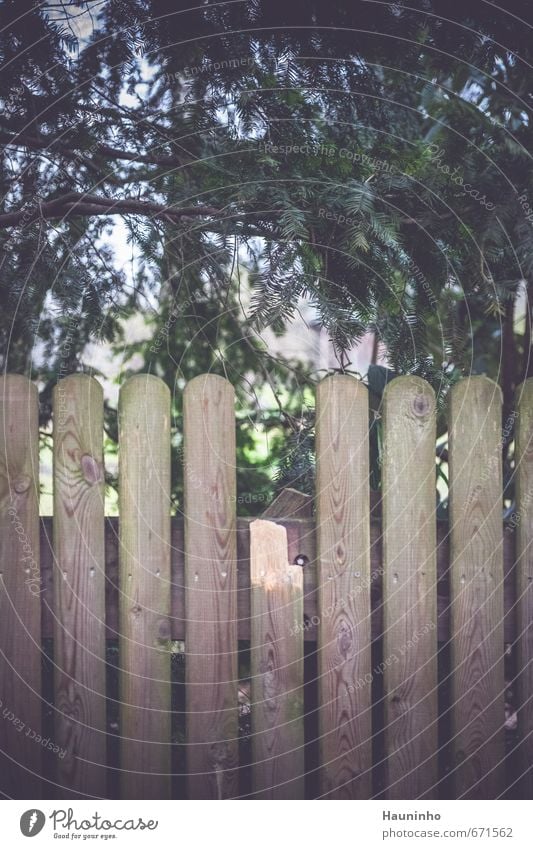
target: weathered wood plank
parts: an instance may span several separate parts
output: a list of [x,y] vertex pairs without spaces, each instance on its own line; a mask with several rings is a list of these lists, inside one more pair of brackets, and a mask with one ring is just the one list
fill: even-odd
[[303,567],[288,563],[287,531],[281,526],[269,521],[257,520],[250,524],[251,620],[252,635],[251,646],[252,772],[254,797],[260,799],[304,799],[303,652]]
[[313,497],[307,494],[290,487],[285,487],[278,495],[268,506],[262,513],[262,518],[279,518],[292,519],[311,518],[313,509]]
[[54,472],[53,476],[54,516],[53,540],[55,567],[54,594],[54,652],[55,738],[62,751],[57,763],[56,780],[62,794],[98,797],[106,794],[105,605],[104,504],[103,429],[103,393],[100,384],[92,377],[78,373],[63,379],[54,387],[53,400],[54,418],[53,443]]
[[186,616],[186,723],[189,799],[234,798],[238,794],[237,627],[236,475],[234,389],[224,378],[213,375],[202,375],[189,382],[184,393],[184,500]]
[[386,386],[383,399],[383,421],[384,437],[382,473],[384,646],[382,664],[384,683],[385,729],[387,760],[387,797],[397,799],[434,798],[438,775],[437,752],[438,747],[437,668],[436,470],[435,463],[436,419],[434,392],[426,381],[412,376],[396,378]]
[[511,518],[512,525],[516,530],[516,564],[518,679],[518,712],[521,743],[520,755],[521,795],[524,799],[533,799],[533,379],[528,379],[517,389],[517,412],[515,453],[516,495],[516,512]]
[[365,678],[371,671],[370,560],[369,494],[368,391],[362,383],[349,376],[338,375],[324,379],[317,387],[317,423],[316,432],[317,482],[316,490],[318,573],[318,645],[321,794],[329,798],[369,798],[371,794],[371,685]]
[[503,620],[503,555],[501,441],[501,393],[497,385],[485,377],[477,376],[462,381],[452,388],[449,409],[450,480],[451,592],[452,710],[454,738],[456,797],[462,798],[494,799],[503,791],[504,741],[503,718],[504,684],[503,657],[504,643]]
[[3,797],[24,799],[40,797],[43,749],[39,742],[41,731],[41,594],[39,540],[39,509],[38,396],[36,386],[21,375],[1,375],[0,381],[0,792]]
[[140,374],[129,379],[121,388],[119,403],[119,497],[120,529],[120,605],[119,634],[120,677],[121,793],[123,798],[168,798],[170,794],[170,741],[171,737],[170,640],[170,392],[162,381],[150,375]]

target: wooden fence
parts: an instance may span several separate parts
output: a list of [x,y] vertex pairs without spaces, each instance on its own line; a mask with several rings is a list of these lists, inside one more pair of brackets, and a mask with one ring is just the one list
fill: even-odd
[[[36,387],[21,375],[0,377],[0,791],[5,797],[254,798],[497,798],[503,794],[531,796],[533,709],[533,381],[526,382],[518,392],[516,414],[516,510],[510,527],[502,525],[501,404],[499,387],[484,377],[467,378],[452,389],[449,407],[450,523],[435,522],[435,396],[429,385],[416,377],[401,377],[387,385],[383,403],[383,482],[380,516],[370,514],[368,396],[365,385],[350,376],[330,376],[317,386],[317,477],[314,519],[282,515],[275,521],[237,519],[234,394],[228,382],[211,374],[193,379],[184,390],[184,516],[170,519],[170,392],[158,378],[144,374],[132,378],[121,388],[119,410],[119,519],[104,519],[103,418],[102,389],[94,378],[75,374],[59,382],[54,393],[54,519],[39,519],[38,397]],[[503,728],[506,688],[513,689],[519,727],[512,735]],[[251,729],[243,732],[237,700],[251,680]]]

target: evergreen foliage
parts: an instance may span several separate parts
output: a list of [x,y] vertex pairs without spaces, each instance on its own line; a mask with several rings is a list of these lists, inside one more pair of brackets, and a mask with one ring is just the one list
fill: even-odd
[[[439,0],[393,3],[252,0],[197,5],[159,0],[105,0],[98,2],[3,0],[0,38],[1,88],[0,334],[4,368],[29,373],[41,382],[43,425],[50,416],[50,388],[58,377],[82,367],[86,342],[102,338],[124,349],[123,318],[144,311],[152,338],[126,347],[126,354],[141,354],[143,369],[153,371],[174,386],[205,369],[224,374],[235,384],[243,413],[238,432],[242,483],[247,491],[271,487],[269,468],[249,463],[255,418],[261,417],[276,456],[286,433],[295,442],[279,465],[279,481],[288,483],[292,469],[305,481],[312,460],[306,440],[310,418],[302,403],[310,378],[301,365],[274,360],[260,339],[262,329],[286,330],[302,298],[309,298],[335,346],[340,370],[349,369],[346,351],[370,328],[386,345],[393,371],[425,376],[442,396],[461,372],[486,371],[502,383],[507,414],[516,384],[530,373],[530,316],[522,338],[513,331],[513,312],[520,287],[532,290],[533,230],[527,212],[533,190],[529,153],[532,49],[525,0],[508,3],[505,10],[472,0],[456,5]],[[120,221],[135,257],[130,269],[117,270],[110,233]],[[258,399],[263,389],[283,384],[283,416],[274,401],[266,418]],[[108,433],[114,434],[113,411],[108,411]],[[74,29],[81,20],[85,28],[81,38]]]

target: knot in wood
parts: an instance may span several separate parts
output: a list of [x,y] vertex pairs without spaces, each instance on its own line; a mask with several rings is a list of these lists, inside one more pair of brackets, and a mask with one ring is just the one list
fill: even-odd
[[341,541],[337,545],[335,553],[335,566],[341,567],[345,565],[346,559],[346,551],[345,547]]
[[224,742],[216,742],[211,745],[209,751],[209,760],[214,770],[219,769],[224,767],[228,760],[228,745]]
[[267,662],[262,665],[262,683],[264,700],[270,709],[276,701],[280,694],[280,686],[277,673],[275,666],[275,659],[270,656]]
[[142,607],[138,604],[136,604],[132,606],[131,611],[134,616],[139,616],[142,611]]
[[423,417],[427,415],[430,411],[430,407],[431,407],[429,398],[425,395],[419,391],[415,396],[412,402],[412,409],[415,416],[419,417]]
[[101,465],[95,458],[88,454],[82,455],[80,463],[83,476],[86,482],[91,485],[94,485],[100,482],[103,478]]
[[17,494],[22,494],[28,490],[30,486],[31,482],[31,476],[24,474],[18,476],[15,480],[13,485],[14,489]]
[[352,645],[353,640],[348,626],[344,623],[341,628],[340,632],[338,636],[338,648],[341,656],[346,657]]
[[159,623],[158,630],[158,639],[162,641],[166,641],[170,640],[171,636],[171,632],[170,625],[168,619],[164,619]]
[[400,695],[396,694],[391,697],[391,704],[394,708],[394,712],[397,717],[408,712],[409,708],[408,704],[404,700]]

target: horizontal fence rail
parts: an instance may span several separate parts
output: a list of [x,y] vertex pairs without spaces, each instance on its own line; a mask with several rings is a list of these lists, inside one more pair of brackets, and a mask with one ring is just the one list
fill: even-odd
[[[158,377],[137,374],[121,387],[119,404],[119,518],[104,518],[103,396],[97,380],[82,374],[61,379],[53,393],[53,518],[39,518],[38,398],[35,386],[23,376],[4,375],[0,383],[0,793],[7,798],[428,798],[498,798],[504,794],[531,798],[533,747],[533,380],[517,389],[515,462],[516,508],[507,525],[503,524],[501,399],[498,387],[484,376],[465,379],[451,389],[448,407],[450,495],[450,522],[436,521],[436,403],[432,388],[418,377],[398,377],[387,386],[383,402],[382,492],[379,504],[371,503],[369,485],[369,404],[366,386],[346,374],[327,377],[317,388],[315,516],[303,495],[290,515],[277,515],[275,503],[257,520],[237,518],[234,391],[226,379],[201,374],[184,391],[184,514],[170,518],[170,391]],[[277,507],[283,513],[294,498],[287,490]]]

